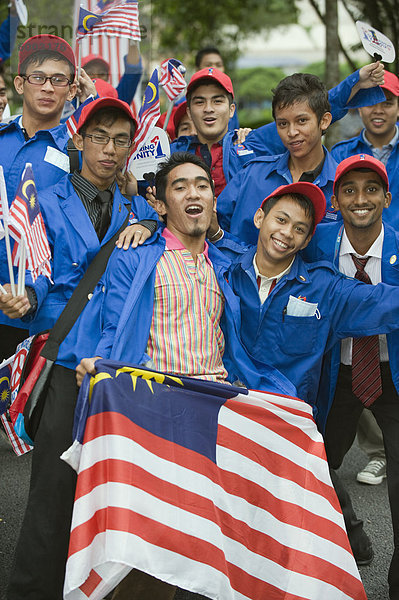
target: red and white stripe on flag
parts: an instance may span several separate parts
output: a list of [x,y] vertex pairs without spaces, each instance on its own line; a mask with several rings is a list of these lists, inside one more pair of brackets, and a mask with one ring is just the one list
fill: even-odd
[[3,413],[0,417],[3,424],[4,428],[12,446],[14,452],[19,456],[25,454],[34,448],[26,443],[17,435],[11,422],[7,419],[7,415]]
[[[125,71],[124,56],[128,53],[129,45],[129,41],[127,38],[102,35],[95,37],[83,37],[79,42],[77,41],[75,49],[76,57],[81,51],[81,58],[92,54],[99,55],[110,64],[110,83],[116,88],[121,78]],[[77,27],[77,22],[80,6],[94,13],[99,0],[75,0],[74,16],[75,18],[75,32]]]
[[79,463],[77,486],[64,591],[64,600],[101,600],[134,567],[162,580],[213,599],[234,600],[338,600],[367,600],[350,548],[338,502],[329,477],[322,439],[312,419],[310,406],[296,399],[252,391],[248,396],[240,395],[226,401],[219,412],[215,462],[203,455],[151,433],[117,411],[93,414],[87,420],[83,446],[75,441]]
[[124,37],[133,40],[140,41],[141,37],[139,24],[138,9],[138,2],[127,2],[117,4],[107,11],[99,22],[89,31],[84,34],[77,33],[78,37],[83,36],[95,37],[101,35]]
[[161,63],[160,68],[160,74],[159,83],[163,88],[167,96],[170,101],[174,101],[181,93],[186,87],[186,83],[185,79],[183,75],[170,61],[170,59],[166,59]]

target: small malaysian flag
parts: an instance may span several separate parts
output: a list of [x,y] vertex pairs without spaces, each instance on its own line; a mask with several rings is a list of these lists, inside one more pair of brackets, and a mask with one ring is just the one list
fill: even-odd
[[14,200],[11,205],[9,212],[9,228],[10,234],[15,240],[12,258],[14,266],[18,265],[21,246],[21,238],[25,236],[27,257],[27,266],[31,272],[33,282],[41,273],[51,279],[51,271],[50,262],[51,254],[44,223],[41,212],[34,180],[32,166],[27,162]]
[[159,83],[163,88],[169,100],[173,102],[186,88],[186,82],[184,76],[176,66],[176,63],[181,62],[174,59],[165,59],[160,66],[160,76]]
[[141,37],[139,23],[139,19],[138,2],[134,0],[125,0],[116,4],[104,12],[97,15],[100,19],[96,21],[96,15],[92,14],[86,15],[86,28],[82,20],[82,26],[77,31],[77,39],[84,37],[96,37],[104,34],[109,36],[122,37],[133,40],[140,41]]
[[139,124],[135,137],[132,152],[133,155],[141,145],[144,144],[150,135],[152,130],[160,116],[159,88],[158,87],[158,74],[157,69],[154,69],[144,95],[143,102],[138,116]]

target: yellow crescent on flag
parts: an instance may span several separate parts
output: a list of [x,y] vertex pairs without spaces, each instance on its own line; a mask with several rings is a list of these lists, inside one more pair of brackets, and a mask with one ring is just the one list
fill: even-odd
[[95,21],[97,21],[97,17],[93,15],[88,15],[86,16],[85,16],[82,22],[83,27],[86,31],[90,31],[90,29],[87,25],[87,23],[89,19],[95,19]]
[[153,92],[153,94],[152,98],[147,102],[151,103],[154,99],[156,97],[157,91],[155,85],[151,82],[149,82],[148,85]]
[[28,180],[23,184],[22,189],[22,193],[27,200],[29,200],[29,199],[26,193],[26,190],[29,185],[33,185],[34,186],[35,184],[33,180]]

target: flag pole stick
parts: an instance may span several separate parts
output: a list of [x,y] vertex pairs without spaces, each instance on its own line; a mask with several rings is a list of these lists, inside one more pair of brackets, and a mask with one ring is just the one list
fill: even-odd
[[[82,56],[81,45],[81,41],[79,40],[77,40],[78,54],[78,60],[77,77],[77,81],[79,84],[79,78],[81,74],[81,62]],[[77,103],[76,107],[78,108],[80,105],[80,99],[77,95],[76,99]]]
[[25,237],[23,234],[21,237],[21,247],[19,259],[18,274],[18,280],[17,295],[24,295],[25,281],[26,256],[26,244]]
[[0,292],[3,294],[7,294],[7,292],[4,287],[0,284]]
[[0,164],[0,199],[2,207],[3,220],[4,224],[4,230],[6,246],[9,275],[12,295],[15,297],[15,289],[14,274],[12,264],[11,252],[9,235],[8,224],[8,210],[9,212],[6,186],[5,182],[3,169]]
[[166,131],[170,118],[174,105],[174,103],[173,101],[169,101],[169,105],[167,111],[167,112],[163,126],[163,130],[165,130]]

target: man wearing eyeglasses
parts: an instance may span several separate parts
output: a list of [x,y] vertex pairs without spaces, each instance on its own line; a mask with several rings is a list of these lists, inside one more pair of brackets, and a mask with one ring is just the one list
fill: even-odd
[[[69,170],[70,161],[67,152],[68,132],[65,124],[59,125],[65,101],[73,98],[78,91],[82,101],[90,95],[96,95],[95,87],[90,78],[83,72],[79,79],[78,86],[75,82],[75,57],[72,49],[66,41],[54,35],[40,35],[29,38],[21,47],[19,52],[18,73],[14,81],[15,90],[23,97],[23,108],[22,115],[8,123],[0,123],[0,165],[3,166],[9,205],[13,200],[27,161],[32,164],[36,186],[39,191],[58,182]],[[21,321],[11,321],[1,314],[0,319],[0,360],[13,354],[17,344],[27,336],[26,328]],[[0,246],[0,283],[4,284],[9,281],[4,240]]]
[[[116,182],[116,175],[125,162],[138,125],[129,106],[120,100],[112,98],[100,98],[85,106],[81,113],[74,138],[75,145],[82,153],[82,169],[65,176],[55,185],[38,194],[52,254],[52,277],[54,284],[43,291],[37,279],[34,285],[37,292],[37,308],[28,330],[33,334],[52,327],[93,259],[101,249],[121,227],[130,211],[140,223],[134,226],[147,238],[156,228],[156,214],[141,196],[135,196],[128,208]],[[50,378],[43,412],[35,439],[29,497],[18,543],[7,598],[11,600],[61,600],[76,479],[76,474],[59,457],[72,443],[73,416],[78,390],[75,377],[75,368],[83,357],[94,355],[93,341],[98,337],[101,303],[95,297],[89,303],[90,319],[83,322],[79,317],[60,347]],[[24,316],[31,308],[29,299],[21,296],[14,299],[0,294],[0,306],[10,316]]]

